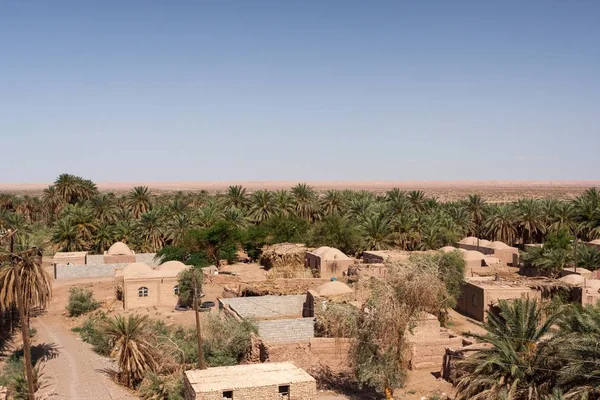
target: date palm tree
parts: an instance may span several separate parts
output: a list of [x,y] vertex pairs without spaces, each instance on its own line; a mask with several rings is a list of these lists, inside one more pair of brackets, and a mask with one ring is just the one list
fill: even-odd
[[257,223],[260,223],[268,219],[275,214],[276,210],[276,205],[275,198],[272,192],[265,190],[258,190],[251,195],[249,215],[252,220]]
[[126,198],[126,203],[129,209],[135,218],[139,218],[141,214],[148,212],[152,206],[152,198],[151,193],[147,187],[142,186],[138,186],[133,188],[128,194]]
[[508,244],[512,244],[515,242],[517,235],[516,218],[516,214],[513,207],[508,204],[502,204],[491,207],[490,210],[489,215],[485,222],[485,227],[490,237]]
[[413,190],[408,193],[408,199],[410,203],[412,208],[415,212],[419,213],[425,210],[427,198],[424,192],[420,190]]
[[135,224],[135,229],[136,237],[140,243],[140,247],[145,251],[154,252],[158,251],[163,246],[164,240],[164,228],[162,215],[160,213],[157,209],[152,209],[140,215],[139,219]]
[[469,196],[466,203],[466,207],[470,215],[473,222],[474,230],[472,233],[478,238],[481,238],[482,230],[482,225],[487,211],[487,207],[486,202],[479,194],[474,194]]
[[539,242],[542,240],[542,235],[546,232],[545,219],[540,204],[538,201],[531,199],[524,199],[517,201],[516,206],[522,238],[524,244],[531,243],[532,241]]
[[67,251],[67,252],[83,250],[86,245],[85,241],[79,236],[76,225],[68,218],[64,218],[57,221],[52,230],[52,241],[59,251]]
[[550,329],[561,314],[552,314],[545,317],[541,307],[535,300],[525,299],[517,299],[511,302],[502,300],[497,304],[498,311],[488,313],[488,319],[482,326],[487,330],[487,334],[469,334],[481,343],[487,344],[481,350],[457,364],[460,376],[457,388],[456,400],[495,400],[499,398],[524,399],[534,399],[551,392],[556,373],[547,365],[553,358],[548,357],[556,338]]
[[239,185],[229,186],[225,194],[225,203],[227,207],[234,207],[240,209],[244,209],[248,206],[248,201],[246,189]]
[[116,316],[108,320],[103,327],[102,331],[107,337],[112,348],[110,355],[116,360],[119,368],[117,376],[124,385],[130,388],[134,388],[140,383],[147,372],[156,371],[159,365],[157,350],[148,339],[150,333],[148,327],[148,316],[130,315],[128,316]]
[[113,222],[118,209],[116,202],[115,196],[111,193],[109,194],[103,193],[95,196],[90,200],[91,208],[93,209],[95,217],[98,220],[102,223]]
[[332,189],[326,191],[323,196],[320,200],[320,205],[322,210],[325,215],[341,214],[345,207],[345,203],[344,198],[342,194],[339,190]]
[[572,203],[566,202],[557,202],[555,206],[553,207],[552,212],[549,216],[548,229],[551,232],[558,232],[564,230],[566,230],[572,234],[576,233],[575,209]]
[[365,244],[369,250],[381,250],[388,249],[393,243],[393,234],[391,222],[388,216],[383,213],[379,213],[377,214],[366,217],[362,225],[365,235]]
[[193,228],[193,223],[192,218],[185,214],[178,214],[171,218],[167,224],[166,229],[166,239],[173,245],[178,245],[181,241],[185,235],[187,231]]
[[274,192],[274,199],[275,205],[277,212],[280,216],[288,216],[294,212],[294,204],[291,193],[284,189],[279,189]]
[[298,217],[308,220],[314,220],[319,210],[318,206],[316,193],[312,187],[304,183],[299,183],[291,189],[292,197],[295,209],[295,212]]
[[102,254],[109,249],[112,244],[117,241],[115,229],[114,225],[108,223],[104,223],[99,225],[97,230],[94,232],[93,248],[98,254]]

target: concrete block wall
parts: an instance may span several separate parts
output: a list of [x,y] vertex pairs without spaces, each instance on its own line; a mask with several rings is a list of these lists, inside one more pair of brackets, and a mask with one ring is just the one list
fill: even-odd
[[302,316],[306,295],[275,296],[269,295],[267,296],[243,297],[220,299],[221,303],[226,304],[241,317],[246,318],[276,318],[298,316]]
[[306,341],[310,341],[314,336],[314,318],[297,318],[295,319],[263,320],[257,323],[260,338],[266,343],[290,343]]
[[128,264],[114,264],[92,265],[63,265],[57,264],[54,269],[54,278],[58,280],[61,279],[65,279],[89,277],[114,276],[115,274],[115,269],[123,268]]
[[[233,392],[233,399],[238,400],[277,400],[288,399],[282,397],[279,393],[279,385],[234,389]],[[302,382],[290,384],[290,400],[317,400],[316,381],[310,382]],[[214,392],[199,393],[194,396],[186,397],[187,399],[204,400],[223,400],[223,391]]]
[[[135,262],[142,262],[148,264],[146,265],[154,266],[158,265],[158,262],[154,260],[156,253],[140,253],[135,255]],[[87,255],[87,265],[105,265],[105,255]],[[112,262],[109,264],[123,263],[120,261],[118,262]],[[123,261],[124,263],[128,263],[127,261]]]

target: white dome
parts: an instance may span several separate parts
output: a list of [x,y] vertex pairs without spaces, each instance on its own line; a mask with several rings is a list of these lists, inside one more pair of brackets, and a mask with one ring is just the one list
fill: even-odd
[[129,277],[133,277],[144,276],[152,275],[154,271],[151,267],[144,263],[140,262],[136,262],[128,265],[123,269],[122,273],[125,278]]
[[353,293],[353,290],[347,285],[342,282],[338,281],[330,281],[317,287],[315,290],[319,295],[324,297],[340,295],[349,294]]
[[463,259],[468,260],[483,260],[485,257],[486,256],[482,253],[477,251],[471,250],[472,251],[467,251],[462,254],[463,255]]
[[156,272],[157,270],[157,275],[164,277],[174,277],[178,275],[182,271],[189,267],[179,261],[169,261],[164,263],[157,267]]
[[458,242],[461,244],[468,245],[477,245],[478,238],[471,236],[468,237],[466,237]]
[[108,249],[107,254],[112,256],[113,255],[134,255],[133,251],[124,243],[122,242],[116,242]]
[[487,247],[495,249],[500,249],[509,248],[509,246],[503,242],[499,241],[493,241],[495,242],[491,242]]
[[439,251],[441,251],[445,253],[449,253],[458,250],[458,249],[452,246],[445,246],[439,249]]

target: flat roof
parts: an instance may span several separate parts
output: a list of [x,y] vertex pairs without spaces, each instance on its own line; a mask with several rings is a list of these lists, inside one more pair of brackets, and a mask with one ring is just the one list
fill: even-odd
[[524,279],[512,280],[501,279],[496,282],[495,277],[491,276],[485,277],[470,278],[465,282],[477,287],[484,288],[499,288],[503,289],[526,290],[530,290],[536,283],[540,283],[540,280],[537,281]]
[[86,251],[82,251],[80,252],[58,252],[52,257],[55,258],[75,258],[85,256],[89,253]]
[[290,362],[282,362],[278,363],[270,363],[252,364],[210,368],[203,370],[194,370],[186,371],[185,374],[195,393],[203,393],[219,391],[233,390],[245,388],[292,384],[302,382],[315,382],[314,378],[302,369],[299,368]]

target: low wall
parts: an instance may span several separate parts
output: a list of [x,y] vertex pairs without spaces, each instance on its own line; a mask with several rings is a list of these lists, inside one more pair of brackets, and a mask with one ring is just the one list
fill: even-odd
[[261,320],[257,322],[259,334],[260,338],[266,343],[282,343],[307,342],[314,338],[314,318],[297,318],[295,319]]
[[114,264],[92,265],[54,265],[54,277],[56,280],[65,279],[91,277],[114,276],[116,269],[123,268],[129,264]]
[[220,299],[220,302],[227,305],[241,317],[246,318],[273,318],[298,317],[302,316],[304,304],[307,295],[296,295],[278,296],[268,295],[266,296],[257,296],[243,297]]
[[[159,265],[159,263],[153,259],[157,253],[142,253],[138,254],[135,254],[135,262],[142,262],[148,265],[153,266]],[[104,265],[104,255],[87,255],[87,265]],[[111,264],[120,264],[115,262],[116,263],[108,263]]]

